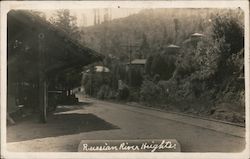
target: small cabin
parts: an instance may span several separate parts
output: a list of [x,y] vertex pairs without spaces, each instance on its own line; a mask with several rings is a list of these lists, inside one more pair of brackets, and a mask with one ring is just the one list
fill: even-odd
[[180,49],[180,46],[174,45],[175,44],[171,44],[167,46],[166,50],[166,54],[169,55],[177,55]]
[[201,40],[202,40],[202,39],[204,36],[204,34],[199,33],[195,33],[190,36],[191,40],[191,41],[196,43]]
[[130,62],[132,63],[127,63],[126,69],[128,72],[129,68],[130,66],[133,70],[133,68],[138,69],[139,69],[141,73],[144,73],[145,69],[145,67],[147,59],[135,59]]
[[194,33],[192,34],[191,34],[189,38],[184,41],[183,44],[185,46],[191,46],[196,47],[198,42],[202,40],[205,36],[204,34],[198,33]]

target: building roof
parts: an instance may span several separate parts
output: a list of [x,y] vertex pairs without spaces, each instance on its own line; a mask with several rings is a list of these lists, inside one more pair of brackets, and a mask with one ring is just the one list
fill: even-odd
[[199,33],[195,33],[190,36],[195,37],[203,37],[205,35],[200,33]]
[[[8,44],[16,40],[24,42],[28,44],[32,47],[32,56],[38,56],[38,43],[39,39],[38,37],[40,33],[44,33],[44,47],[46,54],[46,58],[47,58],[45,66],[46,66],[45,70],[49,73],[54,73],[60,70],[63,70],[72,67],[88,65],[89,64],[103,59],[103,55],[100,54],[95,51],[84,46],[74,39],[73,39],[63,30],[51,24],[44,19],[33,13],[29,11],[25,10],[12,10],[7,14],[8,28]],[[15,63],[22,63],[22,59],[26,55],[15,53],[18,52],[11,48],[8,52],[8,65]],[[28,61],[32,64],[36,65],[37,61]],[[27,69],[32,69],[31,67]]]
[[[95,66],[95,72],[103,72],[107,73],[110,72],[109,68],[102,66]],[[88,73],[89,71],[90,73],[90,69],[89,69],[85,71]]]
[[181,48],[179,46],[172,44],[170,44],[170,46],[169,44],[167,48]]
[[132,61],[131,60],[131,64],[136,65],[145,65],[146,63],[146,59],[136,59]]

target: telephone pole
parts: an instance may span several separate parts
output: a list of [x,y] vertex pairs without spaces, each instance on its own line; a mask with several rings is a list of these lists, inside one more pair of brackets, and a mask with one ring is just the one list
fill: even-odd
[[39,104],[40,120],[42,123],[46,123],[47,121],[47,115],[48,97],[48,86],[46,74],[45,69],[46,64],[45,45],[45,34],[42,32],[38,34],[38,45],[39,61],[38,65],[39,69],[39,82],[38,80],[39,88]]
[[122,47],[126,47],[127,49],[128,54],[129,52],[129,67],[128,71],[129,79],[129,86],[131,86],[131,81],[132,77],[131,68],[132,54],[133,49],[136,48],[140,47],[140,45],[132,44],[131,41],[130,42],[129,40],[127,45],[122,45]]
[[96,13],[97,13],[95,8],[94,10],[94,25],[98,24],[97,23]]

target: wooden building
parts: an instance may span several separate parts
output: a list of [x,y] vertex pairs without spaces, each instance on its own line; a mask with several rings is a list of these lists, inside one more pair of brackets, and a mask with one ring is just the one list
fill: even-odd
[[50,100],[48,96],[49,89],[56,89],[57,84],[64,85],[54,81],[59,73],[66,73],[68,69],[80,68],[91,63],[102,60],[103,56],[95,51],[85,47],[72,38],[61,29],[54,26],[42,18],[32,12],[24,10],[11,10],[7,15],[7,36],[8,40],[7,61],[7,79],[7,85],[8,89],[7,102],[8,113],[11,113],[13,107],[17,107],[19,103],[24,103],[39,111],[41,122],[46,122],[47,110]]
[[180,50],[180,46],[174,45],[175,44],[171,44],[167,46],[166,51],[166,55],[174,56],[178,56]]
[[193,35],[192,33],[188,39],[187,39],[182,43],[184,47],[188,46],[192,46],[196,48],[199,41],[200,41],[207,36],[203,35],[205,34],[197,33],[193,33]]
[[135,69],[139,69],[141,72],[142,73],[146,72],[145,71],[145,67],[147,59],[135,59],[130,62],[132,63],[127,63],[126,66],[126,71],[130,70],[129,69],[130,66],[132,70],[134,67]]

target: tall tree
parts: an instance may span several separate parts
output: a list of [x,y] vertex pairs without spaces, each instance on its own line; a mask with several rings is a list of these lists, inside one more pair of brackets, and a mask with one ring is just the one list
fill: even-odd
[[78,27],[76,22],[77,18],[76,17],[71,15],[70,12],[70,10],[66,9],[62,9],[57,11],[56,12],[53,17],[49,19],[50,22],[56,26],[62,29],[63,30],[73,38],[73,39],[80,40],[79,28]]
[[140,48],[140,53],[144,59],[145,58],[148,56],[150,49],[146,34],[144,33],[143,32],[142,38],[142,42]]
[[175,19],[172,21],[174,21],[175,35],[175,41],[176,41],[178,34],[180,26],[179,25],[179,20],[177,18],[173,18]]
[[[81,34],[82,35],[76,23],[77,18],[76,17],[71,15],[70,12],[71,11],[67,9],[63,9],[61,10],[57,10],[53,17],[48,20],[57,27],[60,28],[71,37],[71,38],[80,42],[81,38]],[[75,87],[80,85],[81,83],[81,78],[80,71],[81,73],[81,68],[76,68],[78,69],[73,68],[69,68],[67,71],[60,73],[62,74],[57,74],[57,77],[62,84],[65,90],[67,90],[68,94],[69,96],[70,94],[70,90]]]

